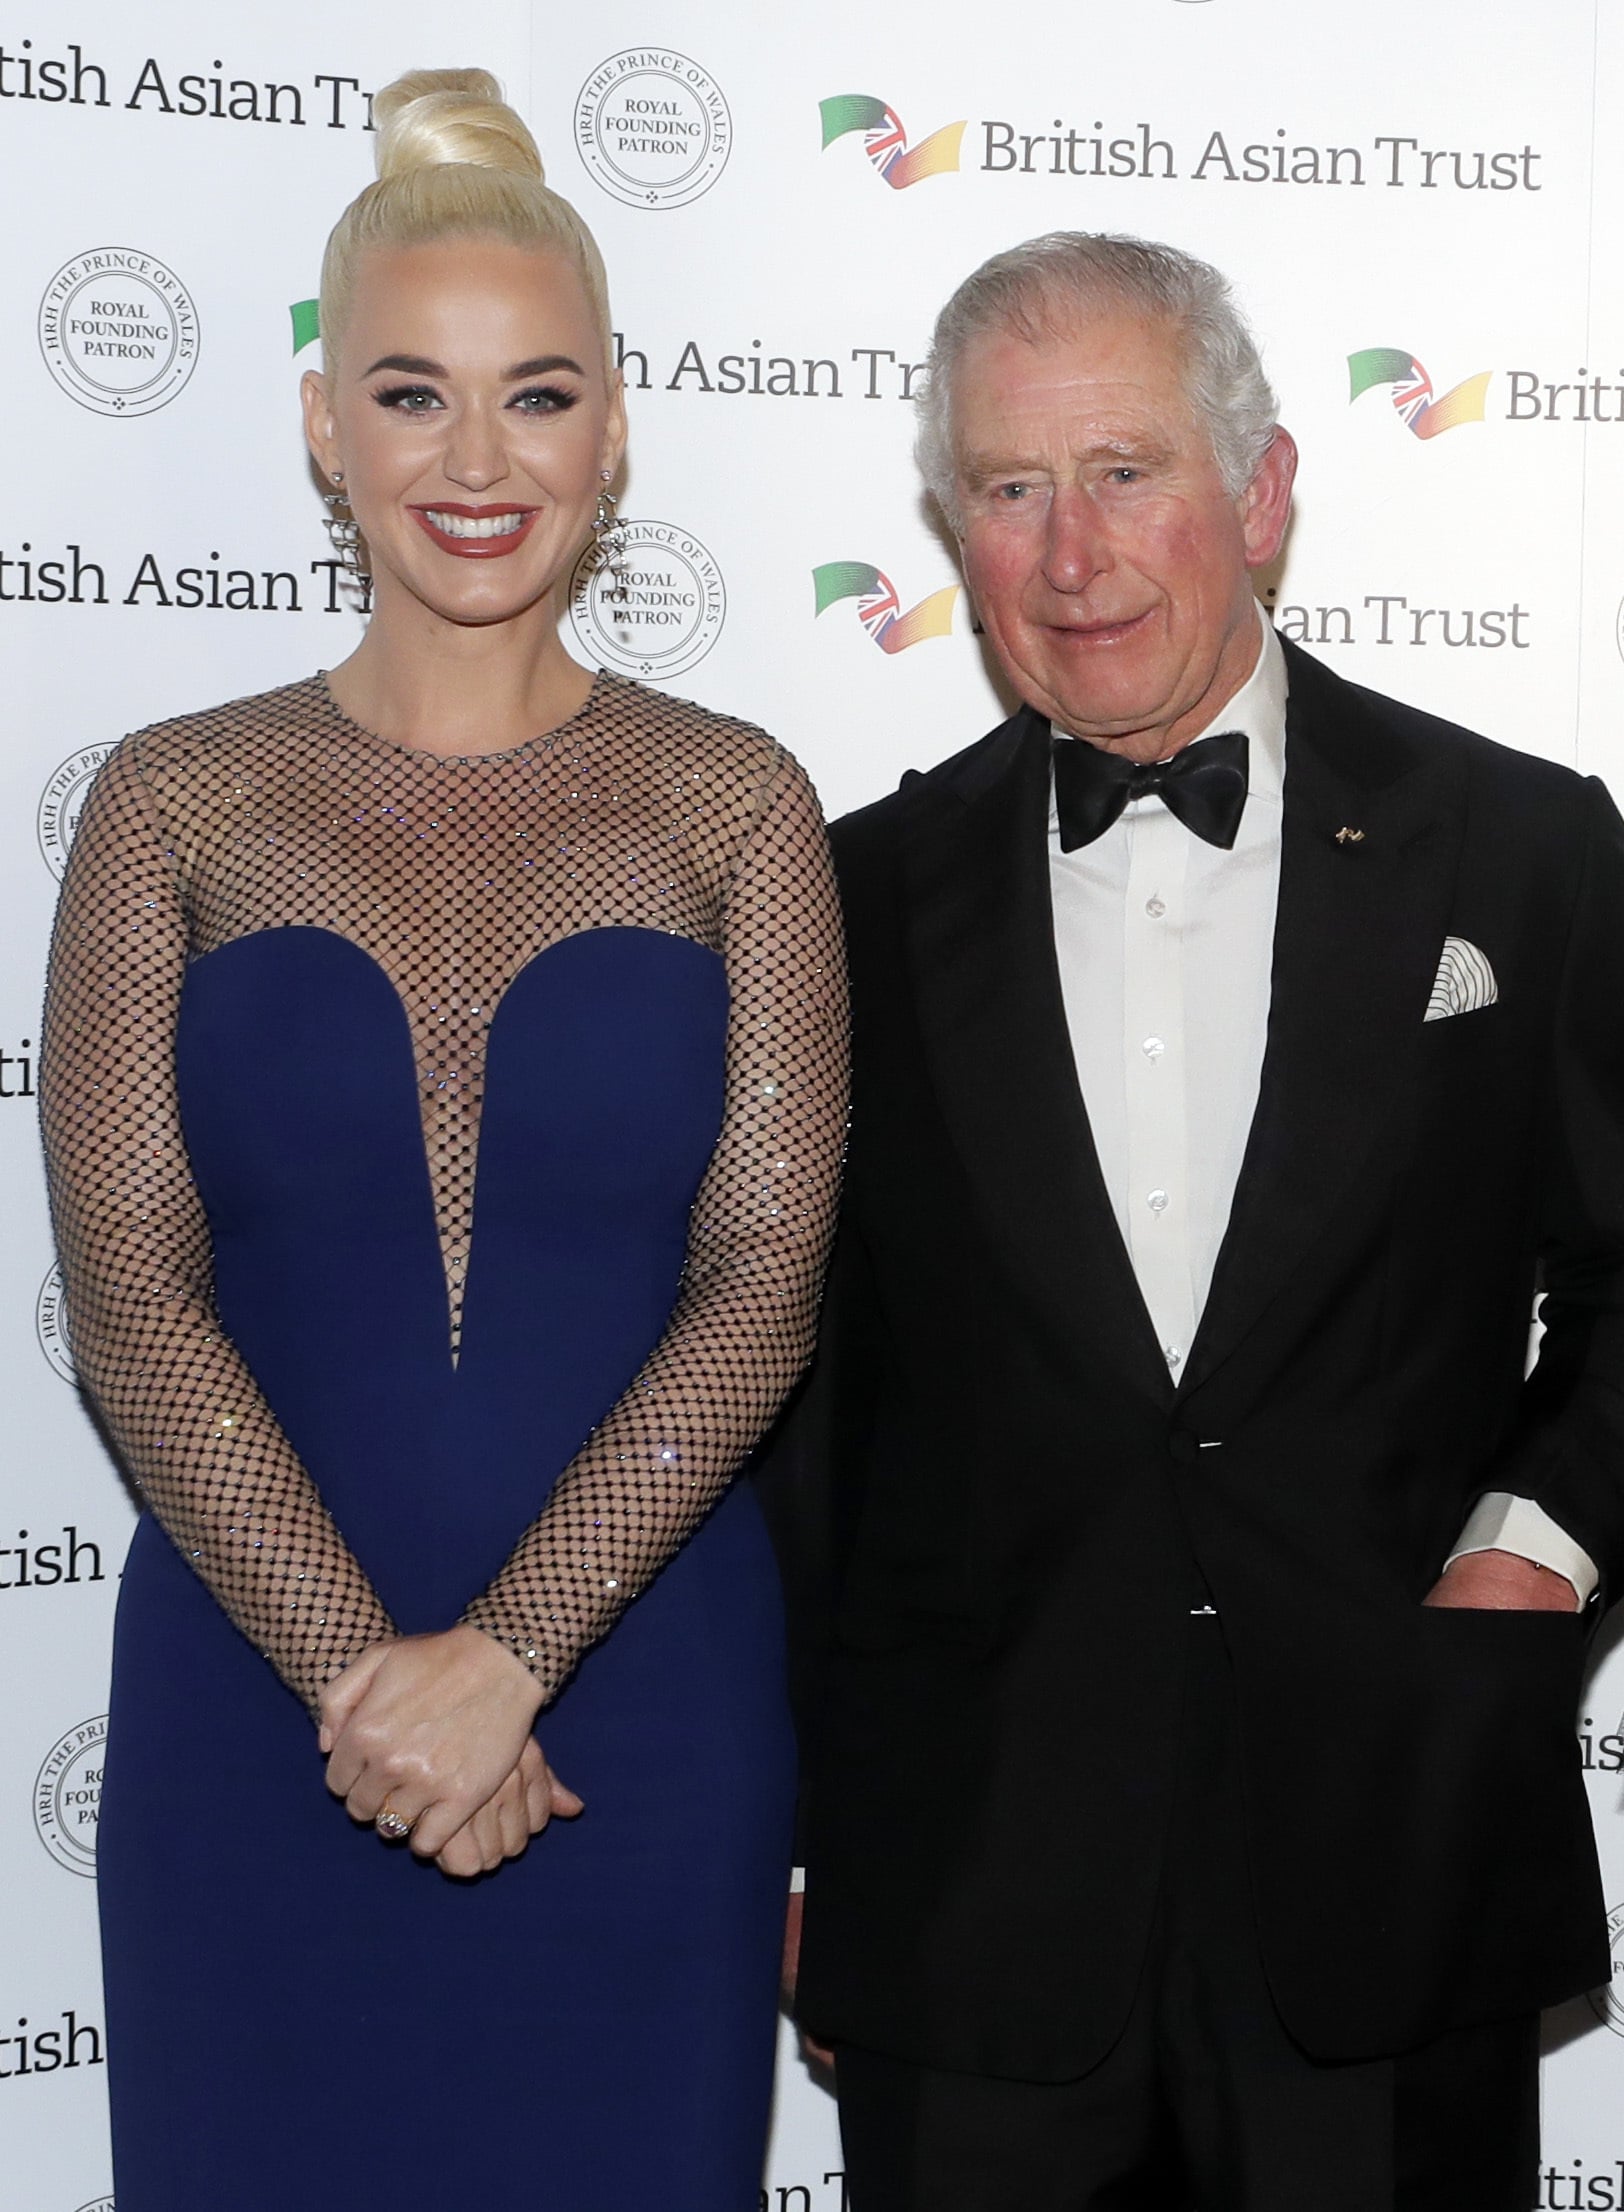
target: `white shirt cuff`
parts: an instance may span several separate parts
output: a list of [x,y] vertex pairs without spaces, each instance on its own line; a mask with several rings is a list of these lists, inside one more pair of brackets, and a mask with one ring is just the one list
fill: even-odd
[[1491,1549],[1515,1554],[1566,1578],[1577,1591],[1578,1611],[1583,1609],[1598,1586],[1599,1571],[1586,1552],[1534,1501],[1508,1493],[1488,1493],[1476,1504],[1445,1566],[1464,1556]]
[[801,1867],[796,1867],[791,1870],[790,1887],[790,1895],[801,1894],[805,1888],[805,1869]]

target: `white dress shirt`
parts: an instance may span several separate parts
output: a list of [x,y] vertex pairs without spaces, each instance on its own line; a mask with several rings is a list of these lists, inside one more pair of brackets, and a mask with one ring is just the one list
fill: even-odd
[[[1226,852],[1193,835],[1154,795],[1131,801],[1115,823],[1091,844],[1063,853],[1052,800],[1049,859],[1055,935],[1065,1011],[1081,1088],[1107,1190],[1148,1312],[1175,1380],[1188,1355],[1211,1285],[1259,1093],[1267,1028],[1280,865],[1287,673],[1278,638],[1259,607],[1260,651],[1250,678],[1200,736],[1238,729],[1248,736],[1248,794],[1234,848]],[[1599,1579],[1590,1558],[1532,1501],[1496,1492],[1479,1501],[1451,1557],[1494,1547],[1514,1552],[1567,1577],[1585,1603]]]

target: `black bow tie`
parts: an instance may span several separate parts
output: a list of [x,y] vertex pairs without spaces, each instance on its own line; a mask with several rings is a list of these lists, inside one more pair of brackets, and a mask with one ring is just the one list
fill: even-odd
[[1227,851],[1234,845],[1247,795],[1249,743],[1244,732],[1225,732],[1191,743],[1164,761],[1143,766],[1081,740],[1055,736],[1052,747],[1056,801],[1062,850],[1068,853],[1095,840],[1116,821],[1129,801],[1154,794],[1196,836]]

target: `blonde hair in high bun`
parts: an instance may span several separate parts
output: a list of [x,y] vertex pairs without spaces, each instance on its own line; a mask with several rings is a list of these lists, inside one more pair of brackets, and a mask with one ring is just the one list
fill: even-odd
[[502,99],[500,84],[486,70],[408,71],[374,97],[378,178],[349,205],[329,238],[321,270],[320,327],[328,368],[338,355],[360,259],[373,247],[402,247],[470,235],[492,236],[531,250],[559,252],[578,270],[602,338],[606,372],[613,374],[612,341],[606,275],[596,242],[573,206],[545,185],[542,159],[527,125]]

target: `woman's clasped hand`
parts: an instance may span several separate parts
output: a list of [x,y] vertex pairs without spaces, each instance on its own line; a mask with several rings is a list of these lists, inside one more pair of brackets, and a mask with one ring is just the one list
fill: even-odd
[[531,1729],[541,1701],[540,1686],[517,1659],[479,1629],[461,1625],[441,1633],[403,1637],[369,1645],[328,1687],[321,1700],[320,1748],[327,1756],[327,1784],[357,1822],[374,1826],[386,1813],[409,1825],[411,1849],[452,1877],[473,1878],[519,1856],[555,1815],[572,1819],[583,1810],[582,1800],[553,1774]]

